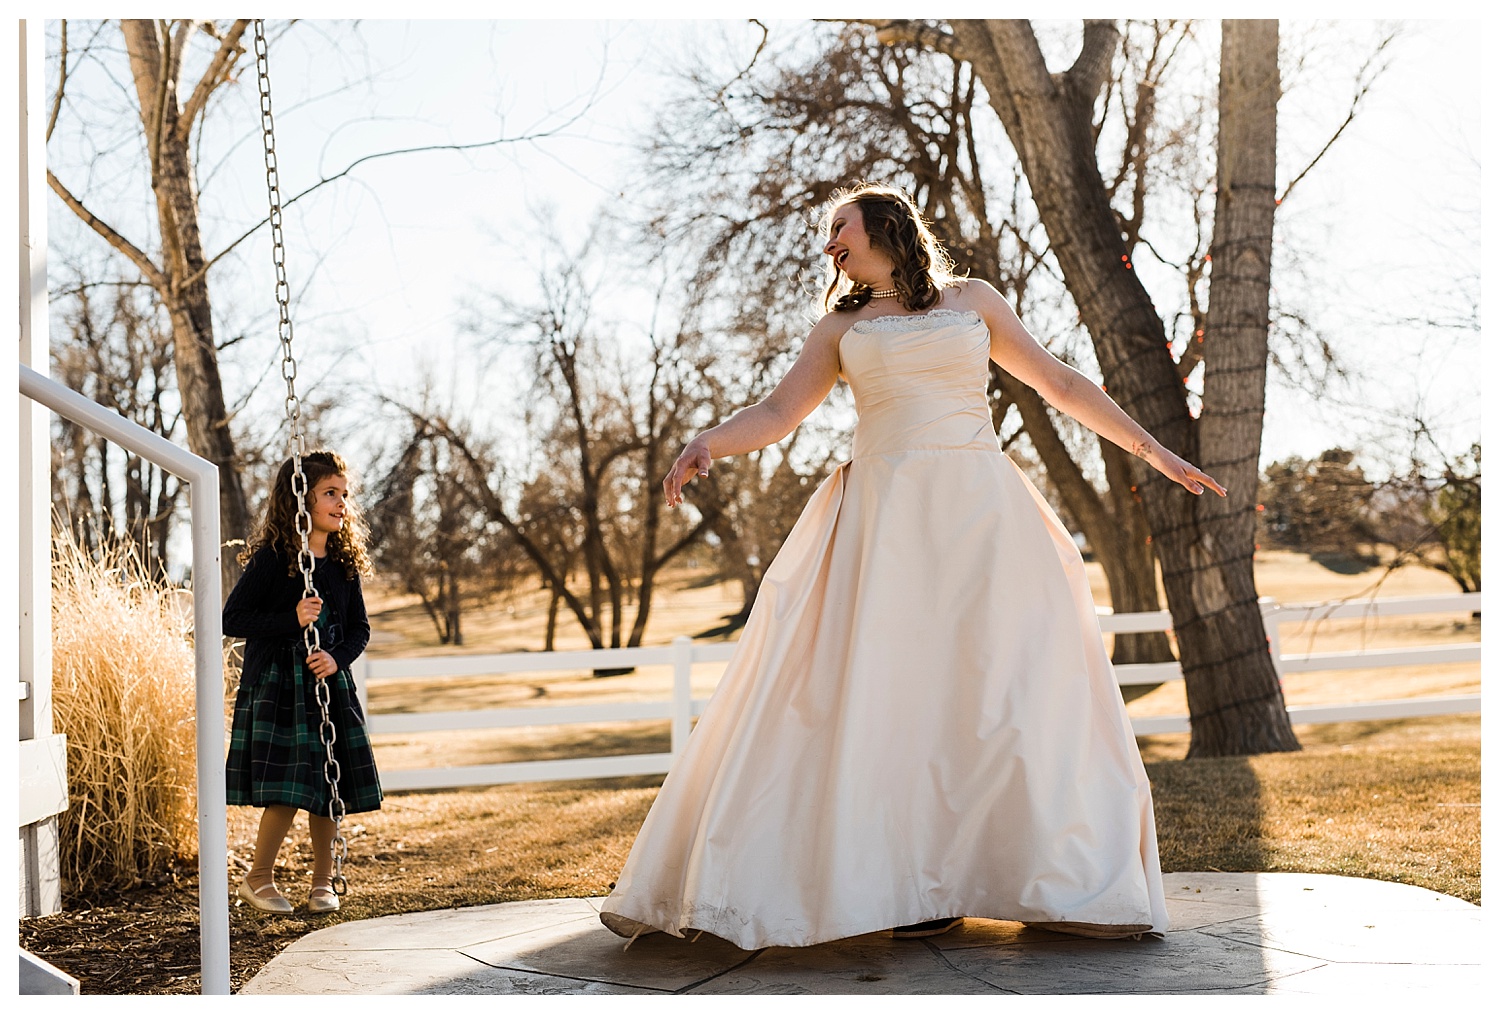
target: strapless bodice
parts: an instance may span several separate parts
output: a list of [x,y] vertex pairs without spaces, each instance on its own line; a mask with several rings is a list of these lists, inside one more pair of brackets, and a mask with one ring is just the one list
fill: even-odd
[[937,309],[921,315],[879,317],[856,322],[840,338],[839,349],[842,372],[851,386],[859,416],[853,439],[853,458],[916,450],[999,450],[987,397],[990,333],[977,312]]

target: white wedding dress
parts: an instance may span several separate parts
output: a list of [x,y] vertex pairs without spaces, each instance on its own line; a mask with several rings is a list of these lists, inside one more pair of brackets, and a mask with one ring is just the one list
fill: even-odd
[[648,815],[601,917],[617,933],[702,930],[745,948],[808,945],[932,919],[959,916],[1051,923],[1082,923],[1161,932],[1167,927],[1149,785],[1100,634],[1081,556],[1055,514],[998,445],[986,398],[989,331],[974,312],[940,311],[856,322],[840,340],[841,364],[859,410],[852,457],[820,486],[770,567],[732,661]]

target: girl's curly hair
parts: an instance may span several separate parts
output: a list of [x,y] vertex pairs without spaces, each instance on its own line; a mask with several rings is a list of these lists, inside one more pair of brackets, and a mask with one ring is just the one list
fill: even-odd
[[[289,457],[279,470],[260,525],[238,558],[243,566],[260,548],[269,546],[289,559],[289,575],[298,574],[297,558],[300,548],[300,538],[295,525],[297,506],[292,484],[294,460]],[[346,502],[344,521],[340,531],[328,534],[327,556],[341,564],[350,579],[373,570],[366,550],[367,530],[362,515],[351,500]],[[316,450],[302,456],[302,470],[306,480],[306,490],[309,495],[321,481],[331,476],[348,476],[348,466],[340,456],[329,450]]]
[[[939,301],[941,290],[955,283],[954,262],[933,233],[910,197],[898,188],[878,183],[862,182],[833,192],[820,224],[820,234],[827,235],[835,210],[844,205],[857,204],[861,210],[865,230],[872,248],[886,254],[894,263],[893,280],[898,300],[905,309],[915,312],[928,309]],[[852,311],[867,304],[872,296],[870,286],[850,281],[836,262],[830,259],[824,309],[840,312]]]

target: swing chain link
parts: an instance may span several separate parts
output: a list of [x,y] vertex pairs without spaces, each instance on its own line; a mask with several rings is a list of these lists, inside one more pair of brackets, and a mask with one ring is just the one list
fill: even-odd
[[[312,523],[308,500],[308,482],[301,463],[305,451],[301,404],[295,389],[297,366],[292,344],[293,335],[289,308],[290,290],[287,278],[278,163],[276,154],[264,20],[253,19],[253,30],[269,207],[278,312],[278,333],[282,351],[281,374],[286,384],[285,411],[289,423],[293,465],[291,491],[297,505],[294,525],[299,539],[297,562],[303,581],[303,599],[317,596],[312,576],[316,561],[310,548]],[[346,809],[339,792],[340,766],[333,752],[337,736],[331,717],[331,694],[326,677],[315,679],[315,696],[321,712],[319,734],[325,753],[323,772],[329,791],[328,818],[334,822],[332,889],[337,896],[347,893],[347,882],[342,869],[349,850],[341,828]],[[316,618],[303,629],[303,641],[309,657],[322,650]]]

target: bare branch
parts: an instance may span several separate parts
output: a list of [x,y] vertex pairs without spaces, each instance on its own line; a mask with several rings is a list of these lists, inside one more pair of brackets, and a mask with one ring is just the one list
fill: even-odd
[[67,34],[68,24],[67,19],[62,19],[60,23],[59,65],[59,77],[56,91],[45,132],[45,139],[50,140],[58,118],[63,99],[65,86],[68,75],[68,38]]
[[237,19],[224,35],[218,49],[182,111],[177,127],[179,135],[185,140],[191,133],[193,122],[205,106],[215,89],[219,87],[228,76],[244,49],[239,41],[250,23],[249,19]]
[[164,272],[156,266],[146,254],[127,240],[107,223],[98,218],[73,195],[66,188],[49,168],[47,175],[48,183],[70,209],[86,224],[134,263],[158,292],[166,292],[170,287]]
[[746,66],[730,80],[723,85],[715,96],[713,101],[717,105],[721,105],[725,95],[732,86],[744,78],[752,71],[764,50],[769,38],[769,30],[761,20],[752,18],[749,22],[760,28],[762,32],[762,38]]
[[875,28],[877,41],[888,46],[900,43],[908,43],[944,54],[956,60],[967,60],[955,35],[929,23],[904,19],[840,19],[852,24],[864,24]]
[[49,290],[49,298],[58,299],[66,297],[84,297],[90,292],[95,289],[127,290],[141,288],[154,288],[150,283],[144,280],[121,280],[82,282],[69,287]]
[[[173,86],[173,100],[175,101],[182,71],[182,56],[185,52],[193,34],[199,26],[199,22],[192,19],[185,19],[179,23],[176,32],[172,34],[171,61],[169,67],[169,78]],[[163,22],[163,31],[165,36],[169,22]]]
[[[561,124],[543,131],[464,144],[426,145],[374,153],[356,159],[339,172],[319,180],[283,202],[281,206],[283,210],[326,185],[346,176],[363,163],[394,156],[443,151],[461,152],[540,140],[557,135],[579,120],[593,103],[589,104]],[[269,223],[268,215],[253,225],[205,263],[202,267],[182,282],[183,289],[193,285],[201,278],[221,259]]]
[[159,165],[161,146],[169,103],[173,102],[172,67],[175,62],[172,36],[165,21],[158,21],[154,33],[159,50],[149,55],[156,61],[157,79],[157,90],[148,124],[150,132],[149,145],[149,155],[153,178]]
[[1389,66],[1389,60],[1373,67],[1377,60],[1396,39],[1398,33],[1392,32],[1380,40],[1375,50],[1362,66],[1356,78],[1357,86],[1344,119],[1328,140],[1305,167],[1291,180],[1276,201],[1278,206],[1289,196],[1293,189],[1318,163],[1353,121],[1360,107],[1378,78]]

